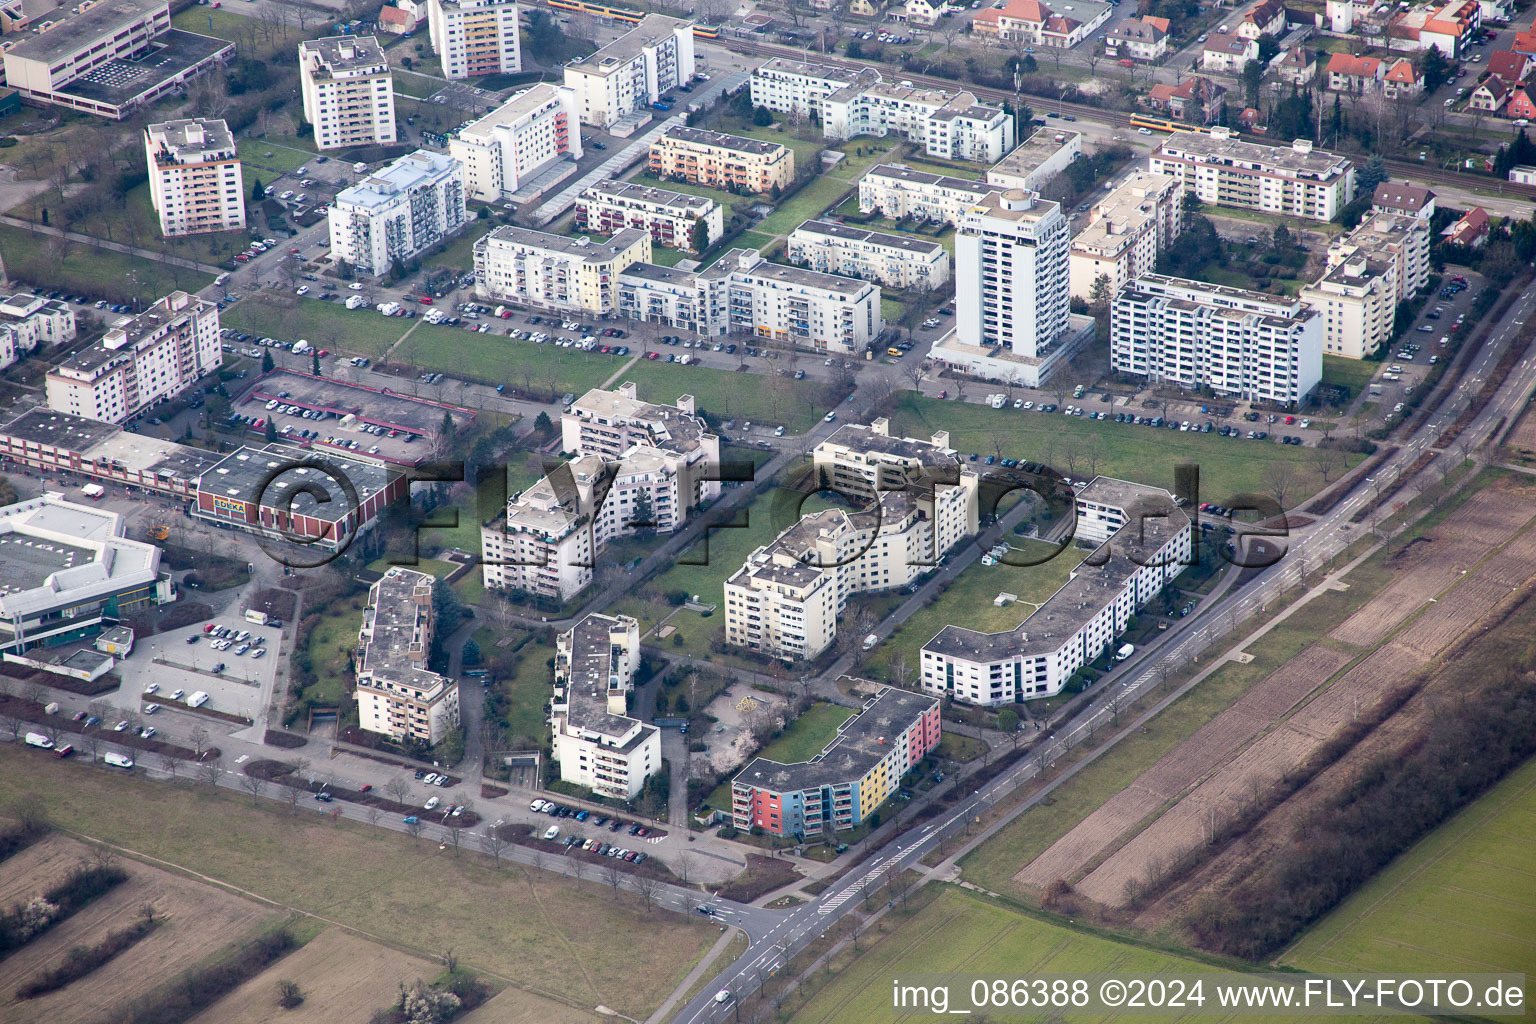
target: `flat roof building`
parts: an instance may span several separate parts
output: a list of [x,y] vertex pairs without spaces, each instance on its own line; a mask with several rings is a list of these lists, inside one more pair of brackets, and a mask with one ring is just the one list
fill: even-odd
[[477,295],[492,301],[510,302],[536,309],[595,316],[609,315],[618,307],[619,275],[631,265],[651,259],[651,233],[635,228],[624,228],[605,240],[576,239],[514,225],[503,225],[478,240],[473,247]]
[[988,183],[917,170],[902,164],[881,164],[868,171],[859,181],[859,209],[861,213],[878,212],[894,220],[916,219],[957,225],[965,211],[1001,189]]
[[328,215],[332,257],[368,275],[377,277],[388,272],[396,261],[408,261],[424,250],[456,234],[469,222],[463,165],[453,157],[417,149],[339,193]]
[[607,180],[585,189],[578,197],[575,209],[575,228],[610,236],[626,228],[644,230],[651,234],[653,244],[697,253],[706,249],[724,234],[723,208],[714,199],[616,180]]
[[242,168],[234,140],[225,120],[185,119],[148,125],[144,138],[152,205],[159,216],[162,234],[168,237],[228,230],[239,230],[247,226]]
[[389,62],[376,37],[347,35],[301,41],[298,48],[304,116],[312,125],[316,147],[322,151],[374,145],[390,145],[397,141],[393,92]]
[[1047,126],[1039,128],[991,168],[985,175],[987,183],[1002,188],[1012,188],[1038,192],[1055,176],[1062,173],[1082,156],[1082,133]]
[[160,550],[154,545],[127,539],[124,517],[104,508],[67,501],[58,493],[47,494],[0,508],[0,651],[19,653],[36,646],[52,646],[95,635],[105,623],[146,606],[176,600],[170,574],[160,569]]
[[429,669],[435,619],[433,592],[439,581],[428,574],[393,566],[371,587],[359,638],[362,653],[357,665],[355,695],[358,704],[360,729],[389,737],[396,742],[432,746],[450,735],[460,724],[458,683]]
[[630,617],[589,614],[557,637],[554,673],[554,691],[550,713],[554,751],[563,781],[589,789],[601,797],[630,801],[640,796],[647,778],[662,767],[660,730],[629,715],[627,704],[640,658],[640,635],[637,621]]
[[564,66],[564,84],[575,92],[581,123],[605,129],[627,115],[647,110],[665,93],[691,81],[695,73],[693,22],[658,14],[647,14],[632,29],[587,57]]
[[73,474],[87,480],[149,490],[181,498],[193,497],[201,475],[225,458],[215,453],[163,439],[124,431],[120,426],[43,408],[33,408],[0,427],[0,458],[52,474]]
[[493,74],[517,74],[521,69],[519,10],[516,0],[427,0],[427,17],[430,40],[447,78],[457,80]]
[[449,154],[464,165],[465,183],[470,198],[496,204],[516,194],[527,180],[561,160],[578,161],[583,152],[573,90],[548,84],[538,84],[517,93],[499,107],[465,127],[449,139]]
[[1154,272],[1159,257],[1182,232],[1184,223],[1183,192],[1179,180],[1165,176],[1138,172],[1093,207],[1088,224],[1072,237],[1070,252],[1070,285],[1072,298],[1091,299],[1102,278],[1106,297],[1109,301],[1141,274]]
[[1241,141],[1228,128],[1214,127],[1207,132],[1174,132],[1150,155],[1151,172],[1175,177],[1203,203],[1298,217],[1303,220],[1330,221],[1354,198],[1355,168],[1349,159],[1313,148],[1308,140],[1296,140],[1289,148]]
[[839,728],[836,737],[811,759],[787,764],[758,756],[746,765],[732,781],[732,814],[734,827],[743,830],[757,828],[774,835],[809,839],[857,827],[898,789],[901,781],[941,739],[940,702],[934,697],[885,686]]
[[665,180],[677,180],[733,192],[747,192],[764,195],[788,189],[795,178],[793,151],[782,144],[703,129],[680,127],[668,128],[650,147],[649,168],[651,173]]
[[855,227],[828,220],[811,220],[804,223],[790,234],[786,248],[785,258],[808,269],[874,282],[893,289],[926,292],[942,287],[950,279],[950,260],[947,250],[938,242]]

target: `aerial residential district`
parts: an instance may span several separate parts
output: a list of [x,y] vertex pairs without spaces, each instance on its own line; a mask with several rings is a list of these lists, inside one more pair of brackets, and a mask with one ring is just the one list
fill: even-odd
[[[1536,230],[1536,6],[1529,0],[758,0],[0,0],[0,1020],[12,1024],[596,1024],[818,1023],[1178,1016],[1521,1018],[1536,957]],[[1372,1001],[1337,1001],[1388,978],[1398,987]]]

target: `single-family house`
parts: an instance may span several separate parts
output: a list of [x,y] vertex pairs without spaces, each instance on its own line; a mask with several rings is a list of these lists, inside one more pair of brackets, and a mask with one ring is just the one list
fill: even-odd
[[1012,0],[1005,8],[984,10],[972,19],[972,34],[982,39],[1003,42],[1021,41],[1037,45],[1067,48],[1076,46],[1107,21],[1113,9],[1113,5],[1095,0],[1059,0],[1055,9],[1038,0]]
[[1531,56],[1536,56],[1536,30],[1516,31],[1511,46],[1513,51]]
[[1259,48],[1256,40],[1246,39],[1235,34],[1211,33],[1204,46],[1201,65],[1204,70],[1239,75],[1248,61],[1258,57]]
[[1317,61],[1315,52],[1298,45],[1290,48],[1282,55],[1276,67],[1278,77],[1284,82],[1301,87],[1309,86],[1317,75]]
[[1167,113],[1174,119],[1205,126],[1213,124],[1219,119],[1227,88],[1203,76],[1192,76],[1176,86],[1162,83],[1153,86],[1146,101],[1152,109]]
[[1389,180],[1378,185],[1372,197],[1372,213],[1386,212],[1424,220],[1432,219],[1435,209],[1436,194],[1427,187]]
[[929,0],[907,0],[904,13],[904,20],[910,24],[922,26],[933,26],[940,20],[947,5],[943,2],[934,3]]
[[1490,76],[1474,88],[1469,95],[1468,100],[1469,109],[1490,113],[1498,113],[1509,98],[1509,89],[1500,77]]
[[1383,76],[1383,63],[1379,58],[1341,53],[1331,54],[1327,67],[1328,88],[1333,91],[1350,93],[1358,95],[1374,91]]
[[1386,70],[1382,78],[1381,87],[1384,95],[1389,98],[1414,97],[1423,93],[1423,81],[1413,63],[1405,58],[1400,58]]
[[1479,247],[1486,243],[1490,227],[1489,216],[1482,207],[1474,207],[1459,220],[1447,227],[1443,233],[1448,242],[1472,248]]
[[1168,51],[1168,37],[1169,19],[1146,16],[1139,18],[1127,18],[1105,36],[1105,56],[1150,61],[1160,60]]
[[1536,59],[1530,55],[1512,50],[1492,51],[1488,56],[1488,70],[1490,74],[1499,78],[1508,86],[1525,80],[1536,67]]
[[1505,115],[1514,119],[1523,119],[1527,120],[1536,119],[1536,104],[1531,97],[1531,87],[1524,85],[1518,85],[1511,90],[1505,109]]
[[1256,42],[1263,34],[1277,39],[1285,34],[1286,24],[1286,15],[1284,6],[1277,0],[1260,0],[1262,1],[1246,14],[1236,30],[1237,35]]

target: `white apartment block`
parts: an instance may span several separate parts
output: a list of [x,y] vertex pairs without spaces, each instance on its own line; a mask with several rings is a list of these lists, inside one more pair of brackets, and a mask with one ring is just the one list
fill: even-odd
[[560,159],[579,160],[583,153],[573,90],[548,84],[538,84],[519,92],[495,110],[467,126],[449,139],[449,154],[463,165],[468,198],[497,204],[517,193],[526,180]]
[[372,586],[359,637],[362,654],[358,662],[355,694],[359,709],[360,729],[388,736],[391,740],[431,746],[444,738],[460,724],[458,683],[428,669],[434,622],[432,597],[437,581],[427,574],[395,566]]
[[46,375],[47,402],[51,410],[111,423],[123,423],[219,369],[222,358],[217,305],[178,290],[161,299],[148,310],[109,328],[101,340],[74,354]]
[[73,340],[77,330],[76,315],[72,306],[62,300],[50,300],[38,295],[26,293],[19,293],[0,298],[0,328],[11,336],[17,357],[30,354],[40,346],[53,345]]
[[626,227],[604,241],[575,239],[507,224],[492,231],[473,245],[477,296],[493,301],[514,303],[532,308],[579,315],[606,316],[618,309],[620,275],[627,267],[651,259],[651,235],[646,231]]
[[362,273],[375,276],[386,274],[394,260],[406,261],[458,232],[468,222],[463,167],[456,159],[419,149],[339,193],[328,215],[332,259],[348,263]]
[[397,141],[393,92],[389,63],[376,37],[345,35],[302,41],[298,46],[304,116],[312,124],[316,146],[321,151],[371,145],[389,145]]
[[600,796],[630,801],[641,795],[646,779],[662,767],[660,730],[629,715],[627,705],[640,659],[640,633],[637,621],[631,617],[589,614],[557,637],[554,673],[554,690],[550,714],[555,760],[559,763],[561,780],[589,789]]
[[950,261],[948,253],[940,243],[912,237],[878,232],[825,220],[812,220],[804,223],[789,235],[785,259],[812,270],[870,281],[895,289],[925,292],[939,288],[950,280]]
[[1038,386],[1072,353],[1069,299],[1069,227],[1058,202],[1041,200],[1035,193],[1012,189],[989,195],[963,215],[956,237],[956,344],[974,350],[1005,350],[1018,360],[1018,376],[1026,386]]
[[606,129],[625,116],[638,111],[646,111],[664,93],[690,81],[695,73],[693,22],[657,14],[647,14],[634,28],[588,57],[565,66],[564,84],[575,91],[581,123]]
[[732,249],[712,266],[693,273],[642,262],[632,265],[619,276],[619,312],[629,318],[710,335],[741,334],[828,354],[853,354],[863,351],[883,330],[880,287],[863,281],[769,262],[754,250]]
[[1048,126],[1039,128],[986,172],[986,183],[1000,188],[1011,188],[1038,192],[1055,176],[1062,173],[1081,157],[1082,133]]
[[1215,126],[1207,132],[1177,132],[1166,139],[1150,156],[1150,171],[1179,178],[1185,190],[1191,192],[1203,203],[1297,217],[1304,220],[1329,221],[1354,198],[1355,168],[1347,158],[1315,149],[1308,140],[1297,140],[1288,148],[1241,141],[1230,130]]
[[183,91],[188,81],[234,57],[234,43],[173,28],[169,0],[103,0],[66,6],[46,2],[7,4],[12,16],[0,11],[4,20],[29,19],[25,32],[10,27],[1,50],[4,62],[3,83],[31,102],[65,107],[118,121],[160,98]]
[[859,208],[861,213],[878,213],[895,220],[910,218],[957,225],[965,211],[1002,189],[983,182],[920,171],[901,164],[882,164],[869,170],[859,181]]
[[776,194],[791,187],[795,177],[794,152],[783,144],[703,129],[679,126],[668,129],[650,145],[649,168],[651,173],[666,180],[680,180],[735,193]]
[[1358,252],[1331,265],[1320,278],[1300,291],[1299,298],[1317,312],[1323,324],[1323,347],[1326,354],[1358,359],[1372,355],[1390,343],[1397,304],[1397,269],[1394,262],[1381,260],[1365,252]]
[[245,228],[246,215],[242,168],[232,136],[224,120],[188,119],[149,125],[144,134],[152,206],[159,215],[162,234],[168,237]]
[[1362,252],[1377,259],[1393,263],[1397,271],[1395,298],[1399,300],[1410,298],[1429,285],[1431,238],[1428,219],[1389,212],[1374,212],[1347,235],[1337,239],[1329,246],[1327,261],[1330,267]]
[[1217,394],[1241,399],[1286,404],[1302,402],[1321,380],[1324,325],[1322,316],[1299,299],[1160,275],[1144,275],[1117,297],[1111,315],[1111,368],[1117,372],[1188,388],[1207,387]]
[[934,567],[945,552],[977,531],[979,477],[961,465],[943,432],[929,441],[891,437],[884,419],[867,426],[845,425],[814,449],[814,471],[829,477],[829,487],[868,504],[860,511],[829,510],[807,515],[770,544],[756,549],[725,584],[726,642],[778,658],[810,661],[836,641],[839,620],[852,594],[901,588]]
[[592,390],[573,403],[562,419],[562,448],[576,456],[528,489],[511,497],[504,517],[482,528],[482,576],[487,588],[517,590],[559,602],[571,600],[591,583],[595,561],[610,541],[639,532],[670,533],[682,527],[692,511],[719,496],[721,484],[715,477],[720,458],[720,441],[695,414],[692,396],[682,396],[675,407],[639,401],[635,384],[627,382],[615,391]]
[[923,147],[928,155],[946,159],[995,163],[1014,146],[1015,136],[1014,119],[999,107],[980,103],[973,93],[913,87],[910,83],[886,84],[873,68],[854,73],[837,66],[775,58],[753,72],[751,83],[752,104],[798,117],[815,116],[821,121],[825,138],[839,141],[859,136],[899,135]]
[[1088,300],[1101,276],[1105,281],[1110,300],[1140,275],[1155,272],[1158,257],[1182,232],[1184,221],[1181,183],[1173,177],[1138,172],[1093,207],[1088,225],[1072,238],[1070,253],[1070,296]]
[[713,199],[616,180],[607,180],[582,190],[575,204],[575,229],[611,236],[626,228],[642,229],[650,234],[653,244],[693,252],[703,252],[724,234],[724,209]]
[[1103,654],[1128,627],[1131,618],[1189,565],[1194,550],[1191,521],[1166,491],[1098,476],[1078,496],[1078,530],[1083,539],[1097,539],[1096,532],[1116,520],[1124,523],[1071,574],[1069,581],[1011,630],[986,634],[957,625],[948,625],[921,649],[921,692],[967,704],[989,707],[1055,696],[1070,682],[1074,673]]
[[516,0],[428,0],[427,11],[428,30],[433,49],[439,58],[445,78],[462,79],[491,74],[512,74],[521,70],[518,10]]

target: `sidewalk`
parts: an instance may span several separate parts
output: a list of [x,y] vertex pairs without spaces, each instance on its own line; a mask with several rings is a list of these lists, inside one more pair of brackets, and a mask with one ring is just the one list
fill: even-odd
[[646,1024],[658,1024],[666,1018],[681,999],[682,995],[690,991],[696,983],[728,948],[738,929],[734,927],[728,927],[699,961],[680,982],[664,1002],[646,1019]]

